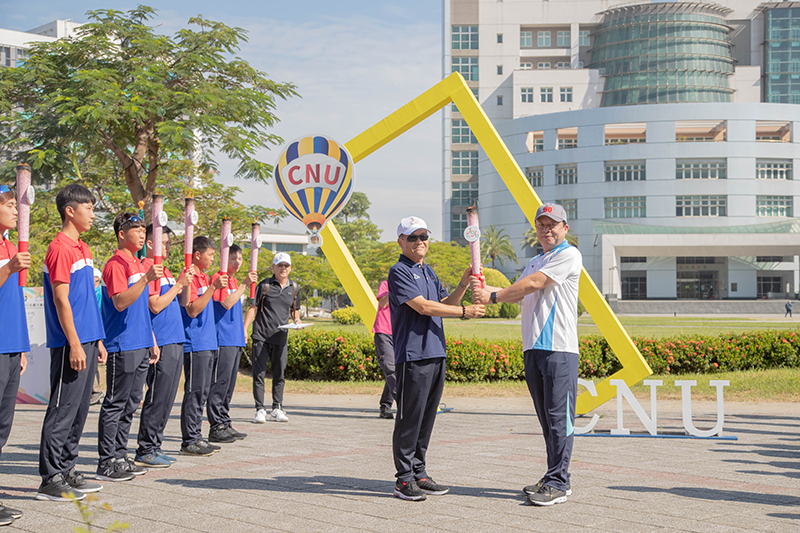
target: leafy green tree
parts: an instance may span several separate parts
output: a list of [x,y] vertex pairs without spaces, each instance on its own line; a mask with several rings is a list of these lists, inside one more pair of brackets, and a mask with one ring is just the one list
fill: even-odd
[[276,82],[235,55],[247,37],[245,30],[196,16],[187,21],[192,28],[181,29],[173,37],[156,34],[156,27],[149,24],[156,12],[153,8],[141,5],[125,13],[110,9],[88,11],[89,23],[80,27],[77,37],[32,44],[21,67],[0,69],[0,142],[47,179],[90,159],[97,168],[110,159],[118,161],[133,205],[144,200],[146,217],[150,218],[150,202],[166,162],[186,159],[190,153],[200,154],[199,171],[216,171],[215,153],[237,160],[239,165],[235,176],[268,181],[272,166],[256,159],[258,150],[283,141],[268,131],[278,120],[275,114],[276,101],[297,95],[293,84]]
[[[528,247],[535,250],[539,242],[535,227],[530,227],[523,235],[523,240],[519,243],[524,247],[522,248]],[[572,233],[569,229],[566,236],[566,241],[573,246],[578,246],[578,237]]]
[[371,203],[365,193],[355,191],[344,207],[334,218],[336,227],[341,236],[354,258],[358,257],[377,246],[382,232],[370,219],[368,212]]
[[506,235],[504,229],[497,230],[492,224],[482,233],[481,240],[481,254],[485,257],[490,257],[492,262],[492,269],[495,269],[495,264],[498,260],[502,266],[506,258],[516,263],[517,259],[516,254],[508,236]]

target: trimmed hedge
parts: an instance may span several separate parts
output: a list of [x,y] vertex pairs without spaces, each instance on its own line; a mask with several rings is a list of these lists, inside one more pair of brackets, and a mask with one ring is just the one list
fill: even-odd
[[[800,367],[800,340],[794,331],[762,331],[758,332],[728,334],[712,337],[682,337],[667,339],[633,338],[640,351],[656,374],[711,373],[744,370],[757,370],[780,367]],[[292,379],[339,381],[363,381],[384,379],[376,359],[372,336],[366,333],[346,333],[338,331],[315,331],[313,329],[291,332],[289,338],[286,377]],[[521,339],[493,341],[455,337],[448,337],[447,381],[470,382],[525,379]],[[620,365],[604,338],[600,336],[589,336],[579,339],[580,353],[579,374],[585,378],[604,378],[620,369]],[[250,345],[243,352],[242,363],[244,367],[250,367]]]

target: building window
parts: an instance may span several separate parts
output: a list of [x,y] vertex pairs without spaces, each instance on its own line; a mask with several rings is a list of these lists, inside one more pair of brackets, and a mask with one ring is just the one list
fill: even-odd
[[451,239],[463,238],[463,233],[467,226],[466,214],[451,214]]
[[556,185],[569,184],[574,184],[578,182],[577,166],[573,165],[556,165]]
[[532,68],[532,63],[528,62],[521,62],[520,65],[520,69],[523,70],[531,70]]
[[497,104],[498,106],[502,106],[503,104],[503,96],[501,95],[497,95],[496,100],[497,100]]
[[577,138],[571,137],[569,138],[558,138],[558,145],[557,149],[561,150],[566,149],[577,148],[578,146]]
[[520,31],[520,47],[525,48],[532,48],[532,31]]
[[560,87],[560,102],[573,102],[572,96],[573,98],[573,91],[572,87]]
[[557,69],[569,69],[570,67],[570,63],[568,62],[557,62]]
[[646,197],[641,196],[635,197],[609,197],[605,198],[605,218],[642,218],[646,217]]
[[543,187],[543,167],[530,167],[526,169],[526,176],[532,187]]
[[757,276],[757,298],[767,298],[769,293],[783,293],[782,288],[782,278],[779,276]]
[[578,218],[578,214],[577,199],[563,199],[559,200],[555,200],[555,203],[561,205],[564,209],[567,215],[567,220],[569,221],[574,220]]
[[793,217],[793,196],[766,196],[758,195],[756,198],[756,216],[761,217]]
[[557,47],[570,47],[570,31],[557,31]]
[[503,35],[502,33],[498,33],[497,36],[497,42],[498,44],[502,44],[503,42]]
[[694,195],[690,196],[676,196],[676,217],[708,217],[727,216],[727,196],[723,195]]
[[756,160],[756,179],[767,179],[790,180],[792,179],[792,160]]
[[524,103],[533,103],[533,88],[521,88],[521,102]]
[[452,50],[463,49],[467,49],[478,50],[478,26],[452,26]]
[[464,206],[468,207],[472,205],[474,201],[478,199],[478,183],[452,182],[451,185],[451,190],[452,206]]
[[540,152],[544,150],[543,133],[541,132],[532,132],[528,134],[529,152]]
[[551,103],[553,100],[553,88],[540,88],[540,102],[547,103]]
[[451,135],[451,142],[455,144],[462,144],[477,143],[477,140],[467,124],[466,120],[454,119],[452,120]]
[[502,75],[503,73],[503,66],[501,65],[497,65],[497,75]]
[[638,256],[636,257],[621,257],[620,260],[621,263],[646,263],[648,258],[644,257]]
[[550,31],[541,31],[537,33],[538,37],[537,42],[538,47],[551,47],[551,42]]
[[646,275],[632,275],[626,274],[621,277],[621,298],[624,300],[643,300],[647,299],[647,279]]
[[676,257],[676,265],[695,265],[716,264],[716,257]]
[[478,175],[478,151],[452,151],[452,164],[451,171],[453,175]]
[[549,62],[541,62],[537,63],[537,69],[542,70],[549,70],[551,67],[551,63]]
[[[471,90],[477,102],[478,98],[478,88],[471,88]],[[455,103],[452,104],[452,111],[455,112],[459,112]]]
[[579,33],[579,46],[590,46],[590,31],[586,30],[580,30]]
[[478,81],[478,57],[452,57],[452,72],[460,72],[466,81]]
[[[756,262],[761,263],[781,263],[785,261],[783,256],[756,256]],[[787,262],[792,262],[792,258]]]
[[624,181],[642,181],[646,180],[646,164],[643,162],[625,162],[627,163],[615,162],[611,163],[607,162],[605,165],[605,182]]
[[300,244],[275,243],[275,252],[288,252],[303,253],[303,246],[304,245]]
[[676,163],[676,179],[723,179],[727,178],[726,160],[678,160]]

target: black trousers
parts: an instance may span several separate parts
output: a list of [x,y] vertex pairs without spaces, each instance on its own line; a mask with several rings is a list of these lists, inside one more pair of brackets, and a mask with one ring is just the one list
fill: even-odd
[[161,449],[164,431],[174,403],[180,379],[184,356],[183,343],[175,343],[160,347],[161,355],[157,363],[149,366],[146,379],[147,387],[140,418],[137,455],[143,456]]
[[84,427],[89,408],[93,380],[96,369],[99,350],[97,341],[81,344],[86,356],[86,369],[82,372],[73,371],[69,364],[70,346],[51,348],[50,375],[50,396],[42,427],[39,461],[39,472],[44,482],[48,482],[55,474],[67,474],[77,464],[79,443]]
[[445,357],[405,363],[397,365],[397,409],[393,437],[393,453],[396,470],[396,476],[401,482],[428,477],[425,458],[445,380]]
[[564,492],[570,478],[568,470],[573,447],[579,356],[575,353],[540,350],[524,351],[525,377],[543,433],[546,446],[547,460],[547,471],[544,477],[544,483]]
[[396,396],[396,391],[397,387],[395,369],[395,358],[393,346],[393,339],[391,335],[383,333],[374,333],[374,344],[379,365],[383,372],[385,379],[385,385],[380,400],[379,405],[387,409],[391,409]]
[[20,379],[21,357],[21,353],[13,353],[11,354],[0,354],[0,453],[7,442],[13,422],[15,411],[16,398],[19,386]]
[[272,381],[272,409],[280,408],[283,404],[283,395],[285,382],[284,374],[287,363],[287,343],[277,345],[258,341],[253,343],[252,360],[253,384],[253,393],[256,409],[265,409],[264,398],[264,380],[268,363],[270,364]]
[[149,365],[149,349],[144,348],[136,350],[109,353],[106,367],[107,381],[107,391],[99,414],[98,448],[99,462],[100,466],[112,458],[119,459],[126,457],[129,433],[134,413],[141,401]]
[[220,346],[213,371],[213,375],[207,405],[207,417],[212,430],[226,428],[232,423],[229,415],[231,399],[235,388],[241,354],[241,347],[235,346]]
[[202,422],[204,406],[208,398],[214,364],[218,352],[207,350],[194,352],[184,352],[184,368],[185,380],[184,395],[181,408],[181,420],[182,442],[183,446],[187,446],[198,441],[202,438]]

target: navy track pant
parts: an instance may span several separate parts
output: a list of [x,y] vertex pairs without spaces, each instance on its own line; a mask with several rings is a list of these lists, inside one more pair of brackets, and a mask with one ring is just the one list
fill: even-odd
[[204,350],[206,351],[184,352],[184,367],[185,381],[184,394],[181,409],[181,420],[182,442],[183,446],[187,446],[198,441],[202,438],[202,422],[204,406],[208,398],[215,358],[218,351]]
[[176,343],[160,347],[160,359],[155,365],[149,365],[146,382],[147,388],[141,413],[138,437],[138,445],[137,454],[143,456],[161,449],[163,434],[169,418],[175,399],[180,379],[184,356],[183,343]]
[[271,369],[272,385],[272,409],[280,408],[283,404],[283,397],[285,382],[284,374],[287,364],[287,344],[272,344],[259,341],[253,342],[252,355],[253,393],[256,410],[266,409],[264,402],[264,381],[268,363]]
[[382,333],[374,333],[374,343],[379,365],[384,374],[385,380],[384,388],[379,403],[380,406],[390,410],[395,399],[397,386],[395,370],[395,358],[393,346],[393,339],[391,335]]
[[544,436],[547,456],[547,471],[544,477],[544,483],[564,492],[570,478],[568,470],[573,447],[579,356],[575,353],[538,350],[524,351],[524,364],[526,380]]
[[48,482],[55,474],[67,474],[77,463],[79,444],[88,412],[94,376],[96,371],[99,350],[97,341],[81,344],[86,356],[86,369],[82,372],[78,372],[69,367],[70,347],[50,348],[50,396],[42,427],[39,461],[39,472],[44,482]]
[[16,400],[20,379],[21,357],[21,353],[13,353],[11,354],[0,354],[0,453],[7,442],[13,422]]
[[241,355],[241,347],[235,346],[220,346],[213,370],[213,375],[207,405],[207,417],[212,430],[225,428],[231,425],[230,410],[230,404],[235,387]]

